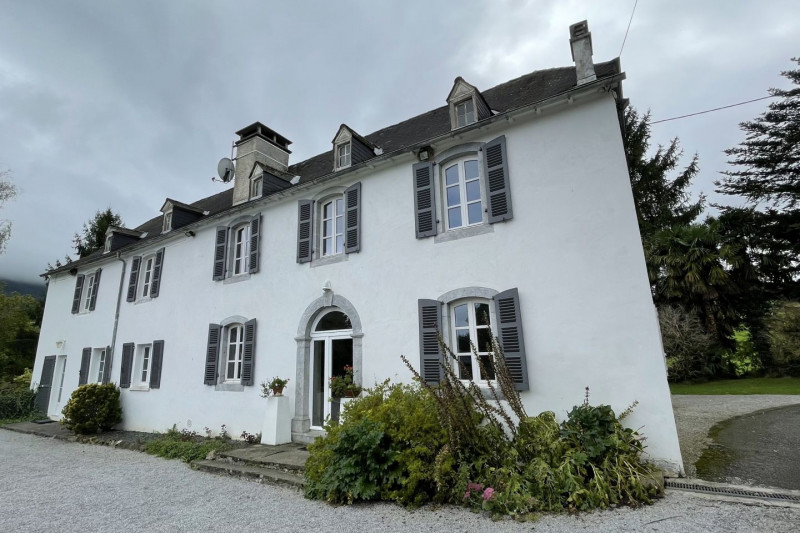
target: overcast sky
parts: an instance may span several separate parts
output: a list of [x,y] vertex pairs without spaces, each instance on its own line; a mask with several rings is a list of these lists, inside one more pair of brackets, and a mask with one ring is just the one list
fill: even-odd
[[[333,136],[343,121],[363,135],[443,105],[457,75],[483,90],[534,70],[571,65],[568,26],[588,18],[596,62],[617,58],[635,0],[577,1],[347,1],[122,1],[0,0],[0,169],[10,169],[21,194],[0,210],[0,218],[13,221],[12,236],[0,258],[0,277],[35,282],[48,263],[72,253],[72,237],[96,211],[111,206],[131,228],[158,214],[166,196],[189,203],[220,191],[224,184],[211,182],[219,158],[229,156],[235,131],[258,120],[293,141],[291,164],[330,149]],[[766,96],[768,87],[789,87],[779,71],[792,69],[791,57],[800,56],[800,4],[797,0],[727,1],[639,0],[622,55],[624,94],[638,110],[651,110],[653,121]],[[727,166],[723,151],[743,140],[737,123],[758,116],[770,100],[653,126],[653,146],[679,136],[687,164],[694,151],[700,155],[700,173],[693,188],[716,201],[734,201],[713,194],[713,182]]]

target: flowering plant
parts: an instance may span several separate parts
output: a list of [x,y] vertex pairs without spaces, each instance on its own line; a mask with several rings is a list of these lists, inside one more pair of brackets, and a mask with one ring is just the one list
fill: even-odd
[[343,366],[344,375],[338,376],[332,376],[329,381],[331,396],[335,398],[339,398],[347,396],[354,397],[359,395],[363,388],[354,382],[353,367],[349,365]]
[[266,398],[272,395],[278,396],[282,394],[283,389],[290,380],[289,378],[285,379],[275,376],[271,381],[267,382],[266,381],[261,383],[262,392],[261,396]]
[[479,483],[469,483],[463,499],[465,503],[474,508],[483,509],[485,510],[490,509],[490,502],[495,498],[495,490],[491,487],[486,487]]

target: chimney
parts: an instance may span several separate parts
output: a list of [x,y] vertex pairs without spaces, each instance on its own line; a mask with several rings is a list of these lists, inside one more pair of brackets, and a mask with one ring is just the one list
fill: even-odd
[[292,142],[259,122],[257,122],[236,132],[239,137],[235,144],[236,150],[236,162],[235,179],[233,195],[233,205],[241,204],[250,200],[250,176],[257,162],[265,166],[283,173],[287,172],[290,152],[288,147]]
[[596,80],[596,76],[592,57],[593,53],[592,48],[591,34],[588,28],[588,22],[586,20],[570,25],[570,40],[572,56],[576,66],[577,82],[578,86]]

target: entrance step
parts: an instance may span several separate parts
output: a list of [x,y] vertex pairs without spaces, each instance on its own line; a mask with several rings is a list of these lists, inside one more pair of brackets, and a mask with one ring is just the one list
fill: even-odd
[[309,454],[304,445],[296,443],[288,443],[283,445],[271,446],[258,444],[218,453],[213,459],[200,460],[192,462],[192,468],[221,475],[229,475],[254,480],[259,482],[293,487],[302,489],[304,485],[303,471]]
[[303,489],[305,484],[303,476],[295,472],[287,472],[266,467],[254,466],[239,462],[223,460],[201,460],[192,462],[192,467],[195,469],[220,475],[228,475],[253,480],[262,483],[280,485],[299,489]]

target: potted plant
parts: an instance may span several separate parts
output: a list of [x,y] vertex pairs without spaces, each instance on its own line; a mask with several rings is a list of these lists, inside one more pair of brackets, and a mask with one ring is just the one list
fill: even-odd
[[262,392],[261,396],[265,398],[271,396],[282,396],[284,388],[290,380],[281,378],[276,376],[270,382],[261,382]]
[[344,375],[340,376],[332,376],[329,383],[330,387],[331,395],[334,398],[343,398],[341,397],[353,398],[359,395],[363,388],[354,382],[353,367],[347,364],[344,368]]

